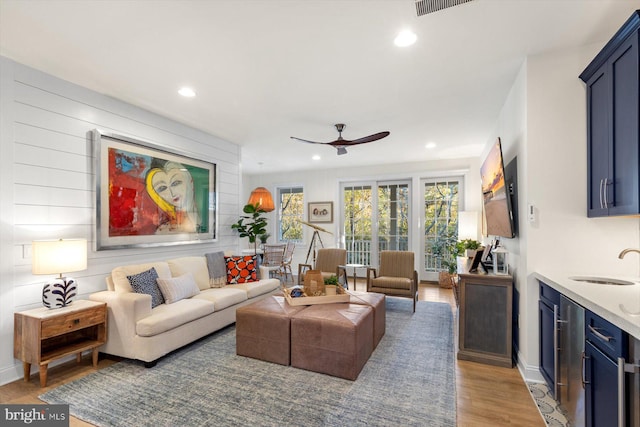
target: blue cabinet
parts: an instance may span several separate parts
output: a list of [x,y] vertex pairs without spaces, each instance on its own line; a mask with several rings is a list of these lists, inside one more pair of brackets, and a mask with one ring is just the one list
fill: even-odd
[[542,282],[539,285],[540,296],[539,303],[539,347],[540,371],[555,398],[557,398],[557,387],[558,339],[557,320],[560,301],[560,293]]
[[640,210],[640,58],[639,50],[640,40],[640,11],[636,11],[583,72],[580,77],[586,84],[587,104],[588,212],[589,217],[638,214]]
[[618,407],[620,403],[618,393],[618,358],[628,358],[628,336],[624,331],[591,312],[586,310],[585,317],[585,367],[584,365],[586,423],[586,427],[609,427],[618,425]]

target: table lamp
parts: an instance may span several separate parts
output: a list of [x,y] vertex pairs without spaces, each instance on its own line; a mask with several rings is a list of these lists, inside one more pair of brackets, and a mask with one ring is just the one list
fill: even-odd
[[61,239],[57,240],[41,240],[32,242],[32,274],[59,274],[59,277],[48,282],[43,286],[42,301],[44,306],[51,309],[64,307],[70,304],[78,293],[78,288],[75,279],[68,277],[63,277],[63,273],[67,273],[85,270],[87,266],[87,241],[83,239]]

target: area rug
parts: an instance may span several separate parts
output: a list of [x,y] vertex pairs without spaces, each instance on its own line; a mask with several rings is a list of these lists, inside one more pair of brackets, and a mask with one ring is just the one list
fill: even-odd
[[235,326],[228,327],[160,359],[154,368],[146,369],[141,362],[125,360],[42,394],[39,398],[50,404],[69,404],[71,415],[98,426],[225,426],[229,425],[282,426],[456,426],[455,362],[452,313],[449,304],[420,301],[413,315],[411,300],[388,297],[386,333],[355,382],[348,380],[235,355]]
[[570,427],[570,424],[560,406],[554,398],[548,386],[544,383],[527,382],[528,389],[542,417],[547,425],[551,427]]

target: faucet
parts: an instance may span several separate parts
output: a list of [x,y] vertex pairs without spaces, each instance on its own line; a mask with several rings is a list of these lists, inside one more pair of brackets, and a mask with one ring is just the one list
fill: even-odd
[[620,253],[618,256],[619,259],[623,259],[626,254],[630,252],[635,252],[640,253],[640,249],[627,248],[620,252]]

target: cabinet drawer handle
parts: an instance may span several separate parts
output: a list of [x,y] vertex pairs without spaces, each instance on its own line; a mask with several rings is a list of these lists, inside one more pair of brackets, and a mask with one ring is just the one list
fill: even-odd
[[80,323],[80,319],[74,319],[73,321],[74,325],[76,325]]
[[595,328],[590,325],[588,325],[589,330],[597,337],[604,341],[609,342],[613,339],[613,337],[607,336],[604,335],[599,332],[598,332],[597,328]]

